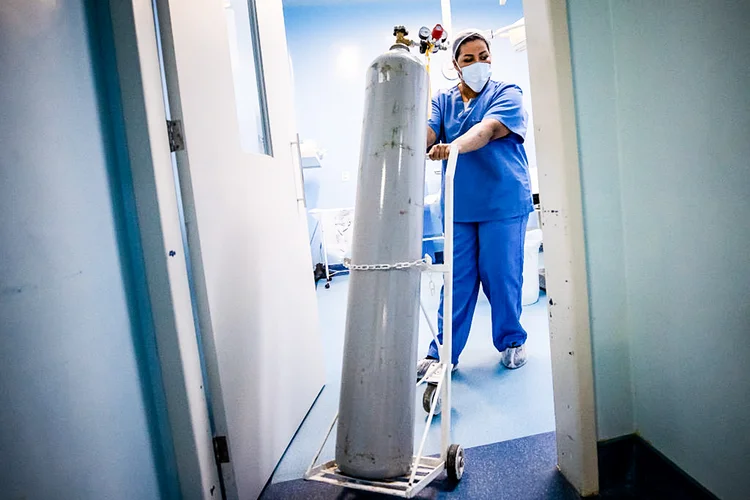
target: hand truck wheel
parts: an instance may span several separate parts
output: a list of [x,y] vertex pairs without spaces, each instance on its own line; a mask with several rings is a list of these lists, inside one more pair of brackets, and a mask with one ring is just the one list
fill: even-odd
[[435,384],[428,383],[425,389],[422,400],[423,408],[425,412],[429,413],[432,405],[433,400],[435,400],[435,404],[434,415],[436,416],[441,413],[441,409],[442,403],[440,395],[437,392],[437,385]]
[[454,482],[460,481],[463,475],[465,464],[465,457],[463,448],[457,444],[451,444],[447,452],[446,469],[449,479]]

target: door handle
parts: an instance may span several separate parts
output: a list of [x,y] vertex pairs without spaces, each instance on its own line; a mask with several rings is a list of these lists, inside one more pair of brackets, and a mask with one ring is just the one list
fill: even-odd
[[305,189],[304,188],[304,179],[302,161],[301,146],[299,134],[297,132],[296,137],[296,141],[291,142],[291,146],[296,147],[297,156],[298,160],[297,169],[298,185],[297,202],[302,202],[302,208],[306,209],[307,206]]

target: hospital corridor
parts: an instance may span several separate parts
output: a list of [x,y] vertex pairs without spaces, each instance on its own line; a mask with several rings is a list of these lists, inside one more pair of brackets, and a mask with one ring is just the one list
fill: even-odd
[[750,2],[740,0],[161,0],[2,0],[0,9],[0,500],[386,500],[390,498],[492,500],[747,500],[750,496],[750,258],[750,90]]

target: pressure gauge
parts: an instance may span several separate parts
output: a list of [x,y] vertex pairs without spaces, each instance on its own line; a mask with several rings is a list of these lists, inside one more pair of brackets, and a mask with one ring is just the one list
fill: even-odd
[[419,31],[419,38],[423,40],[427,40],[430,38],[431,32],[428,27],[421,27]]

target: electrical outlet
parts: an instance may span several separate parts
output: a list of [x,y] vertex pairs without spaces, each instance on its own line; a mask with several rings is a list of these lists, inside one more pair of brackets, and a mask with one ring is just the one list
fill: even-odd
[[350,181],[350,172],[348,171],[342,171],[341,176],[341,178],[342,182],[346,182]]

